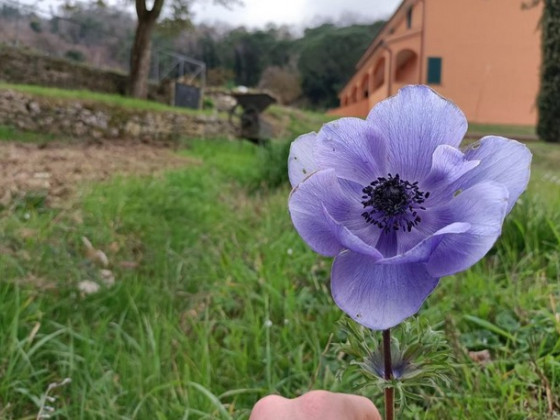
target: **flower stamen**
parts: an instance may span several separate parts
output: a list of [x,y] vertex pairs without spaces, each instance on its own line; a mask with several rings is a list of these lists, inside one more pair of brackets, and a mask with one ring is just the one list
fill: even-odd
[[367,222],[376,225],[386,233],[392,230],[397,230],[401,229],[409,232],[422,221],[418,212],[426,209],[423,204],[430,194],[429,191],[425,193],[419,190],[417,181],[412,183],[400,178],[399,174],[392,175],[390,172],[386,177],[379,177],[363,189],[362,203],[365,209],[371,206],[371,209],[361,214]]

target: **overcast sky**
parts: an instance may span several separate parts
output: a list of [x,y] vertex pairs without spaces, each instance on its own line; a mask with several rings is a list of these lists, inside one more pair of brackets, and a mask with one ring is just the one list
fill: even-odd
[[299,26],[306,26],[328,20],[336,23],[342,20],[347,21],[372,22],[379,19],[387,18],[396,8],[402,0],[243,0],[244,6],[236,6],[229,10],[223,7],[215,6],[209,1],[202,0],[194,3],[193,8],[195,22],[210,22],[217,20],[228,22],[233,26],[244,25],[252,28],[257,27],[262,27],[271,22],[280,25],[285,24]]
[[[237,5],[229,10],[221,6],[214,6],[212,0],[195,0],[192,7],[193,19],[195,23],[220,21],[225,22],[234,27],[243,25],[249,28],[262,28],[268,23],[279,25],[286,24],[300,29],[307,26],[314,26],[325,21],[349,23],[370,23],[376,20],[387,18],[396,8],[402,0],[242,0],[244,5]],[[55,11],[63,0],[19,0],[20,4],[33,6],[41,10],[47,11],[52,7]],[[126,2],[122,0],[105,0],[109,3],[125,7]],[[129,6],[131,12],[134,10]]]

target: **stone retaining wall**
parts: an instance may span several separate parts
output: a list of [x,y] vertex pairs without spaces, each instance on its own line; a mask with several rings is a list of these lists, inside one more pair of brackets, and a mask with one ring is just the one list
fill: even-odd
[[147,140],[175,140],[181,137],[199,138],[234,137],[233,129],[226,118],[217,115],[201,115],[182,112],[141,110],[119,107],[103,103],[38,96],[11,90],[0,90],[0,124],[13,126],[24,131],[42,132],[82,139],[112,139],[121,138]]

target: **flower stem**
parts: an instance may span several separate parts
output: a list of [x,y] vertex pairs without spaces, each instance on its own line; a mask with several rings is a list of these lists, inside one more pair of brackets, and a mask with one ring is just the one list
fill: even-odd
[[[384,379],[387,381],[391,380],[393,375],[392,371],[391,350],[391,342],[390,329],[385,329],[387,330],[383,330],[383,345],[384,367]],[[394,389],[391,387],[387,387],[384,392],[385,400],[385,420],[393,420],[394,416]]]

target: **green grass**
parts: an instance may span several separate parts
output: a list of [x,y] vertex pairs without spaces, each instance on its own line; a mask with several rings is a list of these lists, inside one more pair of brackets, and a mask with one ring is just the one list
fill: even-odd
[[[271,166],[285,165],[283,158],[268,166],[265,158],[286,152],[281,143],[266,151],[245,142],[195,142],[180,152],[201,159],[203,164],[169,172],[163,177],[117,178],[107,183],[89,185],[67,210],[46,209],[40,200],[21,201],[0,218],[0,419],[35,419],[38,402],[49,383],[69,377],[73,382],[54,391],[57,418],[80,419],[110,418],[135,419],[246,419],[253,404],[262,396],[273,392],[292,397],[314,388],[353,392],[360,380],[351,372],[335,378],[345,363],[329,343],[339,337],[341,313],[333,303],[328,290],[330,261],[311,252],[293,230],[286,207],[289,189]],[[558,413],[560,378],[560,294],[559,279],[560,243],[560,185],[544,176],[555,166],[556,147],[539,143],[533,146],[538,155],[530,188],[507,220],[502,237],[489,256],[466,272],[444,279],[418,315],[444,330],[456,363],[449,367],[455,378],[450,386],[434,391],[422,390],[422,401],[411,404],[402,418],[548,419],[547,388],[554,408]],[[107,254],[117,284],[86,297],[76,290],[79,280],[100,280],[99,268],[86,257],[82,235]],[[469,360],[468,350],[490,349],[493,362],[483,367]],[[380,392],[372,390],[369,395],[381,407]]]
[[266,110],[266,114],[283,121],[283,125],[287,127],[286,137],[292,139],[303,133],[319,130],[323,124],[333,120],[336,117],[300,109],[283,107],[273,105]]
[[96,102],[101,102],[109,105],[134,109],[144,110],[202,114],[210,113],[211,111],[194,110],[186,108],[169,106],[158,102],[139,99],[113,94],[95,92],[84,90],[76,90],[56,88],[33,85],[11,84],[0,82],[0,89],[8,89],[40,96],[50,98],[66,100],[76,100]]
[[4,125],[0,125],[0,141],[6,140],[9,141],[13,141],[17,140],[18,142],[27,143],[46,143],[54,141],[59,141],[61,140],[66,141],[70,141],[70,138],[63,138],[62,136],[43,132],[23,131],[17,128],[9,126]]
[[534,126],[514,125],[483,124],[469,123],[468,132],[483,135],[499,135],[508,137],[523,136],[536,136],[536,130]]

